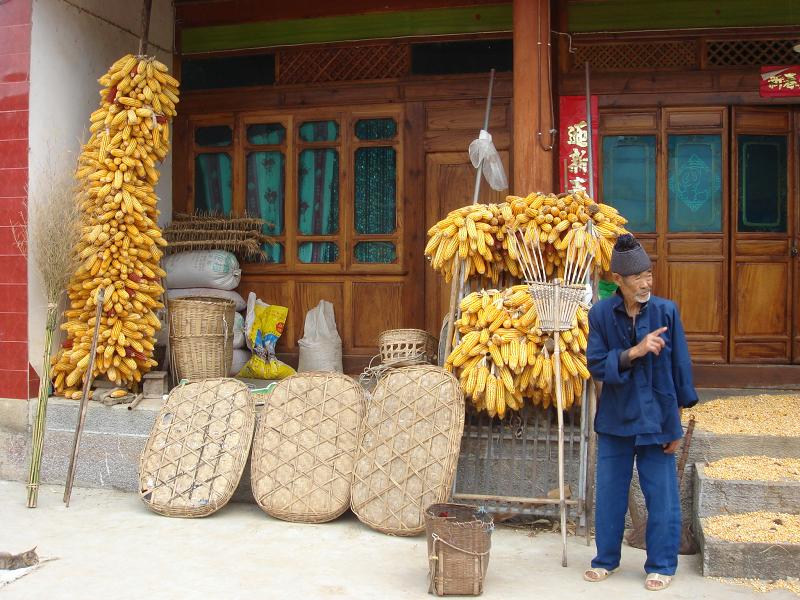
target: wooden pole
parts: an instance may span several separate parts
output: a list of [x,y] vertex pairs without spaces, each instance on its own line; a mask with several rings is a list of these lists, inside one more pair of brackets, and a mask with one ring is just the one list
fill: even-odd
[[[554,192],[555,153],[545,149],[553,140],[549,130],[556,128],[552,118],[552,85],[550,71],[551,55],[550,36],[550,0],[513,0],[513,125],[514,129],[513,144],[513,175],[511,192],[524,197],[532,191]],[[542,137],[536,134],[542,130]]]
[[139,45],[138,55],[144,55],[147,51],[150,19],[152,3],[152,0],[143,0],[141,19],[141,35]]
[[90,357],[84,380],[78,420],[76,427],[72,451],[71,459],[68,471],[63,500],[68,508],[74,480],[81,435],[85,420],[86,412],[89,400],[88,395],[93,379],[93,375],[99,331],[105,294],[104,288],[100,287],[96,299],[97,306],[95,316],[95,322],[92,341],[89,355]]
[[590,66],[588,60],[585,64],[585,84],[586,88],[585,92],[586,100],[586,117],[588,136],[588,176],[589,174],[588,189],[590,198],[596,199],[594,184],[594,172],[593,157],[594,153],[592,132],[593,124],[591,105],[590,76]]

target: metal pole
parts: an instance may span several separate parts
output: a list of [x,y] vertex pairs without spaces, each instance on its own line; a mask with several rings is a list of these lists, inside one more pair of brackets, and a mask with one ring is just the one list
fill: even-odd
[[[455,321],[458,317],[459,305],[460,301],[463,296],[466,272],[466,266],[465,261],[457,257],[453,259],[457,261],[454,271],[448,313],[447,337],[445,343],[445,355],[444,360],[446,360],[453,348],[454,338]],[[483,130],[488,130],[490,116],[492,104],[493,88],[495,69],[491,69],[483,126]],[[482,171],[482,160],[477,166],[475,183],[472,204],[478,203]]]
[[79,412],[79,417],[75,432],[72,451],[71,459],[68,471],[63,500],[67,508],[69,507],[70,498],[74,480],[81,435],[85,420],[86,412],[88,405],[88,395],[93,379],[93,373],[95,362],[97,345],[102,312],[105,296],[105,289],[100,287],[96,299],[97,307],[96,307],[94,331],[89,356],[89,363],[85,375]]
[[585,64],[586,105],[588,141],[588,161],[589,183],[589,196],[595,200],[594,178],[593,155],[594,155],[592,129],[591,95],[590,88],[590,66],[588,60]]
[[[490,115],[492,106],[493,84],[495,73],[495,69],[490,69],[490,79],[485,111],[485,115],[482,130],[488,131]],[[477,167],[476,178],[474,189],[472,204],[476,204],[479,197],[480,183],[482,172],[482,160]]]

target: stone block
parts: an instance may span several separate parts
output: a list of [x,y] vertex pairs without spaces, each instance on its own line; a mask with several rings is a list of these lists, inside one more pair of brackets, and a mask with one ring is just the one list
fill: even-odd
[[800,563],[800,544],[748,543],[732,542],[705,535],[702,525],[697,536],[702,550],[702,572],[705,577],[717,577],[769,579],[784,579],[797,577]]
[[800,481],[758,481],[713,479],[707,476],[704,464],[696,464],[695,469],[694,500],[694,511],[698,519],[721,514],[739,513],[760,511],[792,513],[800,512]]

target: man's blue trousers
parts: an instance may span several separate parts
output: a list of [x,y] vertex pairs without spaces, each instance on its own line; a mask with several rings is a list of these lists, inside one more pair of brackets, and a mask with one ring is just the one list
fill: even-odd
[[634,437],[622,437],[598,433],[596,504],[596,537],[597,555],[590,565],[595,568],[615,569],[619,566],[633,465],[635,458],[640,481],[648,512],[646,535],[647,555],[645,572],[672,575],[676,572],[681,530],[680,500],[674,454],[665,454],[660,444],[636,446]]

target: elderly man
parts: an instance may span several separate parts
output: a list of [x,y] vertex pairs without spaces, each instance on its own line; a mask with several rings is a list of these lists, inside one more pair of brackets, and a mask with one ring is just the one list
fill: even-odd
[[680,409],[697,404],[697,395],[692,382],[691,363],[679,313],[673,302],[652,295],[652,266],[648,255],[631,234],[619,236],[612,253],[611,268],[618,289],[615,295],[596,304],[589,312],[588,367],[593,377],[603,383],[594,427],[598,435],[596,506],[596,537],[597,555],[584,575],[586,581],[597,582],[605,579],[619,567],[629,489],[635,460],[648,511],[646,537],[647,551],[645,588],[652,591],[666,589],[676,571],[681,529],[680,503],[675,458],[675,452],[682,436]]

